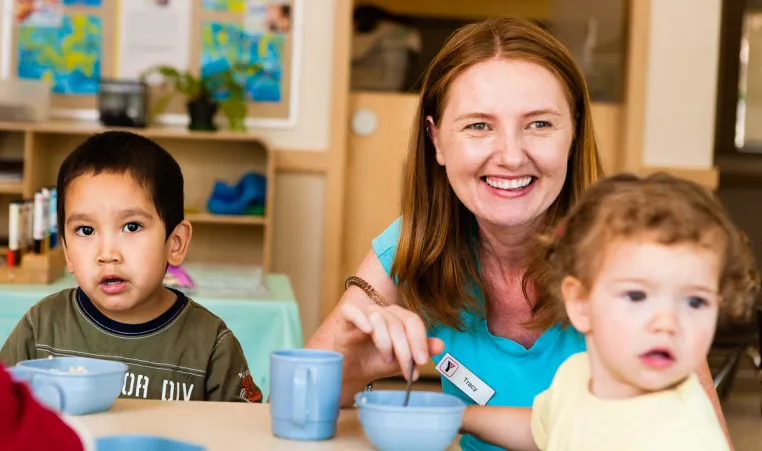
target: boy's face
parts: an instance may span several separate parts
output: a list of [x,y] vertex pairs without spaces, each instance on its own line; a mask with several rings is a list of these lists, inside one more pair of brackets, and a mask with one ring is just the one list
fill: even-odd
[[128,174],[103,173],[94,176],[90,173],[75,178],[67,188],[65,203],[65,251],[68,270],[73,273],[78,283],[99,310],[114,320],[129,323],[146,322],[160,315],[174,300],[172,293],[162,287],[166,264],[179,265],[186,255],[191,233],[190,224],[184,220],[166,240],[165,226],[146,190]]
[[713,339],[718,315],[720,262],[717,252],[690,244],[664,245],[650,241],[620,240],[609,245],[597,277],[590,290],[586,292],[578,280],[570,277],[564,280],[563,290],[567,311],[575,327],[586,335],[593,380],[591,388],[597,396],[612,398],[628,397],[669,388],[683,381],[705,359]]

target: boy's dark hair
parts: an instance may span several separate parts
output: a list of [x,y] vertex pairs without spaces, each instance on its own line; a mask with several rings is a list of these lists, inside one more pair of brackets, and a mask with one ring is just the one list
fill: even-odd
[[615,239],[642,238],[666,245],[692,244],[715,251],[721,258],[721,271],[719,275],[720,313],[725,319],[746,319],[753,309],[760,286],[760,280],[753,254],[746,235],[734,225],[722,204],[710,191],[693,182],[663,173],[657,173],[643,178],[626,173],[603,179],[586,190],[578,202],[562,220],[555,231],[540,237],[540,249],[549,261],[548,271],[543,275],[540,286],[558,301],[550,304],[558,321],[568,323],[561,298],[560,288],[564,277],[573,276],[582,281],[586,289],[590,289],[603,261],[605,247]]
[[164,222],[167,238],[184,217],[184,182],[181,168],[174,158],[156,142],[135,133],[124,131],[108,131],[102,133],[94,134],[77,147],[63,162],[59,170],[57,181],[57,215],[59,235],[65,242],[65,203],[68,187],[74,179],[85,174],[115,173],[120,174],[129,173],[146,191],[153,202],[160,218]]

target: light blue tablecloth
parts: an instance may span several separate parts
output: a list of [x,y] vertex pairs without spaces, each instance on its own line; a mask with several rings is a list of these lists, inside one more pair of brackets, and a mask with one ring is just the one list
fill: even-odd
[[[299,348],[303,346],[303,340],[298,308],[288,277],[280,274],[264,275],[264,285],[268,293],[259,297],[248,297],[236,294],[234,290],[199,290],[188,295],[195,301],[207,308],[223,320],[241,343],[255,383],[261,388],[266,400],[269,393],[269,355],[273,350]],[[46,296],[66,288],[77,286],[72,276],[67,276],[52,284],[42,285],[0,284],[0,343],[4,343],[10,333],[29,308]],[[189,271],[194,279],[203,279],[202,273]]]

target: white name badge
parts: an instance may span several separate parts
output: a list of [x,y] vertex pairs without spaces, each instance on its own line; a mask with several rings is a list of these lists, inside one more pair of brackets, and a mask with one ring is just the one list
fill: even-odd
[[448,353],[446,353],[439,363],[436,368],[442,375],[480,405],[486,405],[496,391],[486,384],[463,365]]

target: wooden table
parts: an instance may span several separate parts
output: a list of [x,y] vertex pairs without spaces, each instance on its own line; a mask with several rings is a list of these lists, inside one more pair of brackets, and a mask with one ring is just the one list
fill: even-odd
[[[272,434],[268,404],[169,401],[118,399],[110,411],[104,413],[67,418],[82,427],[95,437],[119,434],[151,434],[191,442],[207,447],[208,451],[244,449],[298,451],[303,450],[360,450],[374,450],[364,434],[355,409],[342,409],[338,422],[337,433],[333,439],[324,441],[295,441],[276,438]],[[455,441],[447,451],[457,451],[461,449]]]

